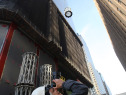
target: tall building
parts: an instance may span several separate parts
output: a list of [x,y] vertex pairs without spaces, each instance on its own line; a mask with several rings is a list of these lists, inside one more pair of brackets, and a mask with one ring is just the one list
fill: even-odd
[[91,57],[89,50],[86,43],[82,37],[81,35],[77,34],[83,44],[83,48],[82,46],[83,50],[83,52],[84,52],[87,64],[91,78],[93,85],[94,86],[91,90],[91,95],[100,95],[100,90],[99,90],[96,78],[96,70]]
[[87,63],[88,65],[89,70],[92,81],[92,82],[94,86],[91,90],[91,95],[100,95],[100,90],[98,86],[98,84],[96,78],[96,71],[95,73],[96,70],[92,67],[91,63]]
[[106,83],[105,82],[105,81],[102,76],[101,73],[100,74],[97,70],[97,75],[96,80],[98,80],[98,86],[100,90],[101,95],[112,95],[110,90]]
[[92,82],[94,86],[91,90],[91,95],[111,95],[110,90],[108,92],[108,89],[104,83],[106,82],[104,81],[103,80],[100,73],[96,70],[93,62],[88,48],[86,43],[82,37],[81,35],[77,34],[81,41],[82,41],[83,45],[84,55],[85,53],[86,60],[90,74],[92,81]]
[[[80,80],[80,81],[84,83],[89,87],[93,87],[87,66],[85,56],[83,52],[82,45],[82,44],[78,37],[73,30],[61,13],[57,7],[55,5],[52,0],[0,0],[0,95],[14,95],[15,89],[16,87],[16,91],[17,95],[19,90],[23,93],[31,93],[32,89],[41,86],[41,84],[46,83],[50,83],[51,79],[51,72],[61,72],[61,75],[66,79]],[[43,76],[45,77],[49,80],[43,82]],[[21,90],[26,87],[30,90],[24,89],[26,91],[22,92],[23,91]],[[45,70],[46,74],[44,74],[48,76],[43,75],[43,70]],[[26,56],[22,57],[23,54],[29,54]],[[38,57],[33,57],[33,55],[35,55]],[[20,81],[18,83],[18,80],[22,80]],[[41,68],[43,67],[44,69]],[[23,81],[26,80],[28,81]]]
[[94,1],[99,12],[105,26],[112,42],[113,46],[117,56],[118,56],[119,59],[122,64],[122,65],[126,71],[126,0],[94,0]]
[[106,94],[108,95],[112,95],[111,91],[110,90],[110,89],[105,82],[104,80],[103,83],[104,87],[106,91]]

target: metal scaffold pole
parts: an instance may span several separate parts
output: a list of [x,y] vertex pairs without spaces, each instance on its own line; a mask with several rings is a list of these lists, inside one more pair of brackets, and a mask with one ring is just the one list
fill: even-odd
[[23,55],[23,59],[21,69],[20,71],[17,85],[15,89],[15,95],[31,95],[33,88],[34,90],[34,84],[35,74],[37,59],[37,55],[35,53],[31,52],[28,52]]

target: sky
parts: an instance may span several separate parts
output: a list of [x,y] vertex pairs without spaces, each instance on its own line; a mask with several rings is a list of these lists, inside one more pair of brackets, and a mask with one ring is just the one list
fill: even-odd
[[[121,93],[126,92],[126,73],[116,55],[113,49],[113,47],[108,35],[105,27],[102,21],[93,1],[94,0],[58,0],[58,1],[58,3],[56,3],[62,13],[64,12],[64,7],[62,6],[69,7],[70,7],[73,13],[73,15],[71,18],[67,19],[68,21],[75,31],[77,33],[81,34],[81,35],[84,39],[88,47],[94,64],[96,69],[101,73],[105,81],[109,87],[112,93],[112,95],[115,95]],[[53,0],[56,1],[57,1],[57,0]]]

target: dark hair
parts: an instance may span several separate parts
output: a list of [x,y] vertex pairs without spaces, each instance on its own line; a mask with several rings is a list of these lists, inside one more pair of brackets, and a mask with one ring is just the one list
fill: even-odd
[[48,91],[44,94],[46,95],[50,95],[49,91]]
[[51,87],[52,86],[48,85],[45,87],[45,95],[50,95],[49,90]]

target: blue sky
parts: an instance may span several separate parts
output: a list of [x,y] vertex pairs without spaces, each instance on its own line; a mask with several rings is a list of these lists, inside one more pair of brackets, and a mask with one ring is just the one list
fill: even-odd
[[[110,89],[113,95],[121,93],[126,92],[125,86],[126,84],[126,73],[123,68],[116,55],[114,51],[110,40],[104,25],[97,10],[93,1],[94,0],[55,0],[53,1],[58,1],[57,4],[60,9],[63,14],[64,10],[64,6],[66,7],[70,7],[73,13],[73,15],[71,18],[67,19],[75,31],[77,33],[81,34],[85,41],[88,47],[90,52],[95,66],[97,70],[101,73]],[[60,6],[59,6],[58,5],[62,5]]]

